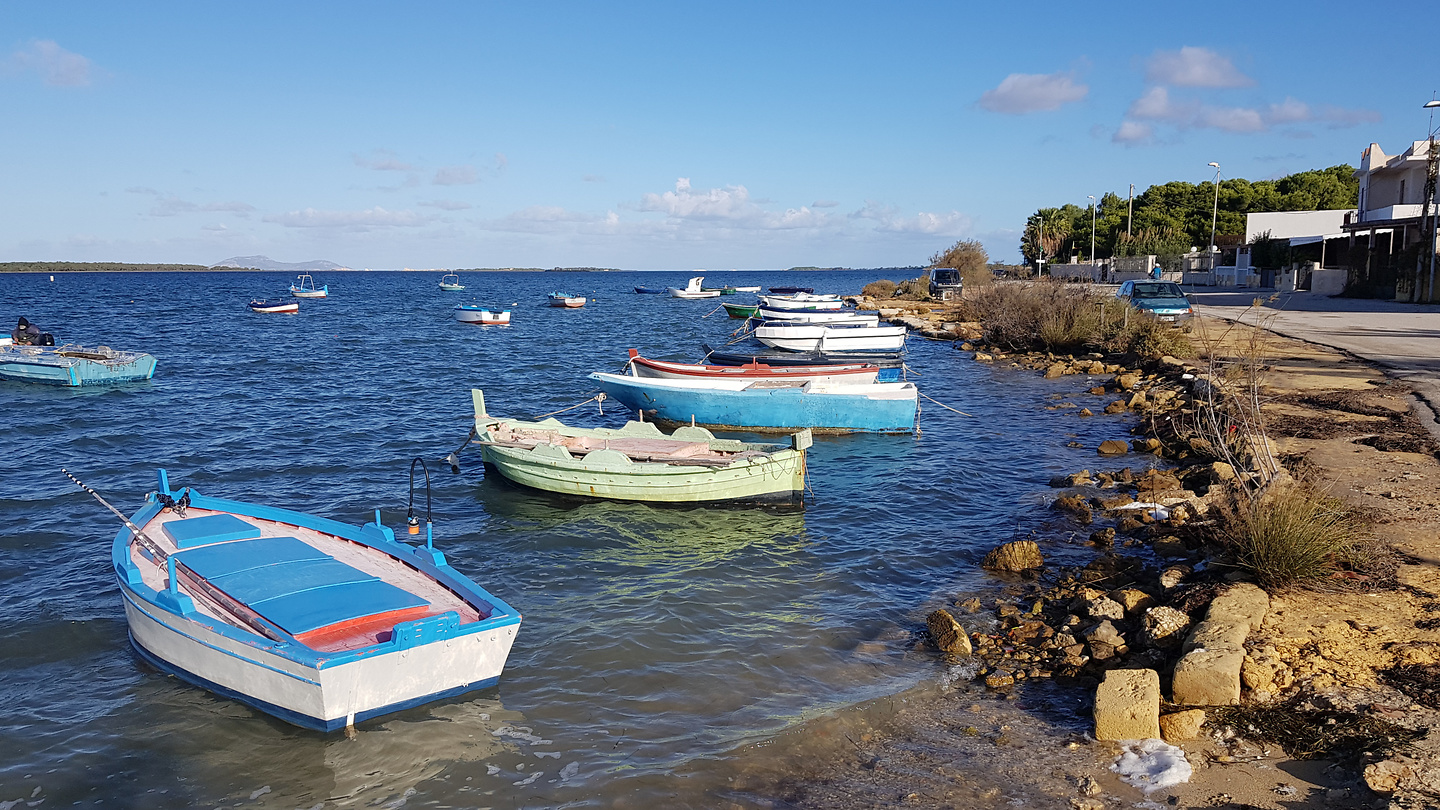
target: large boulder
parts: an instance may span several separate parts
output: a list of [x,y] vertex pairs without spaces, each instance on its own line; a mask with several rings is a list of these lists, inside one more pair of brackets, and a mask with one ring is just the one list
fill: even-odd
[[1241,691],[1241,672],[1245,657],[1243,648],[1223,647],[1218,649],[1195,649],[1188,653],[1176,663],[1173,674],[1172,687],[1173,701],[1178,704],[1199,706],[1230,705],[1239,703]]
[[1043,567],[1044,561],[1036,541],[1022,540],[1004,544],[991,551],[982,559],[981,566],[986,569],[1001,571],[1016,572]]
[[940,608],[927,616],[927,626],[931,639],[942,652],[953,655],[963,656],[972,654],[972,646],[966,631],[948,611]]
[[1127,454],[1130,449],[1129,444],[1122,440],[1104,440],[1098,447],[1098,454],[1102,456],[1119,456]]
[[1126,670],[1117,669],[1106,672],[1104,679],[1097,688],[1093,711],[1096,739],[1113,741],[1124,740],[1157,739],[1162,735],[1159,723],[1160,685],[1158,673],[1153,670]]
[[1173,744],[1181,741],[1192,740],[1198,738],[1206,718],[1206,711],[1198,709],[1172,713],[1158,718],[1163,739]]
[[1146,611],[1141,621],[1141,636],[1146,643],[1157,649],[1172,649],[1179,648],[1185,639],[1185,633],[1189,629],[1191,621],[1189,616],[1180,610],[1167,606],[1151,607]]

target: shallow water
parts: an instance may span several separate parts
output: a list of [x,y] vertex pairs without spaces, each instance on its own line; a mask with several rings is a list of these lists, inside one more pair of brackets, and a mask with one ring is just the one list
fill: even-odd
[[[299,316],[253,314],[244,302],[283,290],[290,276],[277,273],[0,275],[1,319],[24,315],[61,340],[149,351],[160,360],[154,381],[109,389],[71,390],[0,381],[5,420],[0,449],[9,466],[0,485],[0,667],[8,699],[0,730],[0,799],[148,807],[235,806],[615,806],[710,803],[696,769],[710,772],[735,748],[765,740],[829,710],[902,690],[941,674],[935,659],[912,651],[911,636],[938,595],[994,587],[974,566],[986,550],[1047,520],[1041,496],[1051,475],[1091,464],[1095,444],[1124,430],[1113,418],[1073,419],[1046,410],[1057,393],[1087,387],[975,364],[947,343],[911,339],[909,362],[921,391],[969,416],[923,401],[920,436],[818,437],[808,462],[815,499],[803,512],[667,507],[564,500],[487,479],[473,449],[457,477],[435,461],[465,439],[472,387],[484,388],[491,413],[528,417],[580,403],[596,392],[586,373],[621,368],[628,347],[659,358],[693,360],[737,327],[714,302],[632,294],[633,285],[683,284],[687,273],[472,273],[463,293],[441,293],[433,273],[333,273],[317,279],[334,297],[302,302]],[[107,554],[118,523],[58,473],[64,465],[126,512],[135,511],[163,465],[176,485],[362,523],[377,506],[397,529],[406,508],[406,470],[415,455],[431,460],[437,544],[455,565],[526,616],[498,688],[361,724],[355,740],[306,732],[162,675],[141,663],[131,649]],[[717,274],[711,282],[813,285],[820,291],[855,292],[876,273]],[[460,302],[511,306],[512,326],[482,327],[454,322],[449,308]],[[569,423],[619,426],[625,414],[589,404],[560,416]],[[541,299],[555,290],[593,297],[583,310],[548,309]]]

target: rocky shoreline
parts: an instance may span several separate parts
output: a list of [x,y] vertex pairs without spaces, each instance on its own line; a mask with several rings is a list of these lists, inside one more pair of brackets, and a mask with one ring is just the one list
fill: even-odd
[[[1317,587],[1266,592],[1230,559],[1212,528],[1237,486],[1258,485],[1253,464],[1231,465],[1207,438],[1183,428],[1215,398],[1216,366],[1177,358],[1003,352],[984,346],[982,324],[963,320],[951,309],[915,302],[889,303],[860,298],[853,302],[932,339],[947,340],[979,362],[1033,369],[1050,379],[1083,378],[1070,400],[1051,407],[1072,419],[1127,412],[1140,417],[1129,437],[1100,444],[1095,468],[1055,477],[1051,507],[1063,514],[1095,554],[1086,566],[1047,566],[1042,547],[1059,539],[1020,540],[998,546],[982,562],[1003,585],[1003,595],[987,600],[962,593],[928,615],[922,636],[950,668],[1002,700],[1045,682],[1074,693],[1096,741],[1110,741],[1122,761],[1155,761],[1172,744],[1193,779],[1186,783],[1145,783],[1161,771],[1144,772],[1133,782],[1174,806],[1440,808],[1440,743],[1427,734],[1440,716],[1440,619],[1422,615],[1440,612],[1440,585],[1415,552],[1440,552],[1434,534],[1398,543],[1384,515],[1373,516],[1377,546],[1392,550],[1366,570],[1342,569]],[[1404,479],[1425,495],[1427,525],[1438,525],[1433,475],[1440,478],[1434,446],[1422,435],[1365,434],[1381,420],[1414,434],[1415,420],[1387,400],[1404,394],[1371,369],[1357,383],[1354,362],[1341,355],[1288,341],[1271,347],[1267,370],[1283,367],[1282,382],[1267,389],[1265,409],[1276,429],[1262,450],[1284,460],[1274,476],[1302,475],[1335,485],[1396,460],[1427,472]],[[1305,791],[1258,768],[1262,785],[1234,781],[1242,751],[1265,751],[1282,764],[1284,751],[1337,764]],[[1073,779],[1072,809],[1098,810],[1123,800],[1089,777]],[[1356,453],[1389,457],[1329,464],[1332,456],[1358,444]],[[1336,621],[1324,612],[1343,601],[1360,617]],[[1287,364],[1306,352],[1313,367],[1297,372]],[[1389,632],[1396,611],[1414,626]],[[1329,415],[1333,430],[1319,429],[1312,417]],[[1349,399],[1361,404],[1327,410],[1323,406]],[[1391,501],[1405,498],[1392,490],[1373,494]],[[1155,740],[1148,748],[1123,741]]]

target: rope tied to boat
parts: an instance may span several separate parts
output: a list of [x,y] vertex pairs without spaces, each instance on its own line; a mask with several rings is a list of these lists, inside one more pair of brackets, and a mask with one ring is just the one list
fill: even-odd
[[607,395],[602,391],[594,396],[577,404],[541,415],[533,417],[532,421],[537,421],[561,413],[576,409],[591,402],[598,403],[599,412],[603,417],[603,402],[607,399]]
[[973,415],[944,404],[925,394],[917,391],[920,396],[942,407],[965,416],[973,418]]
[[703,315],[702,314],[702,319],[707,318],[711,315],[723,309],[724,305],[722,304]]

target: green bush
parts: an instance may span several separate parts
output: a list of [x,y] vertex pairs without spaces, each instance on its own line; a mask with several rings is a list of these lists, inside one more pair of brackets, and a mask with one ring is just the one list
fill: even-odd
[[1309,583],[1326,578],[1344,564],[1353,564],[1360,524],[1343,503],[1319,490],[1315,485],[1301,481],[1274,485],[1259,497],[1236,496],[1220,513],[1220,535],[1241,569],[1248,571],[1265,587],[1280,587]]
[[881,279],[866,285],[862,290],[863,295],[874,298],[888,298],[893,295],[897,287],[896,283],[892,281]]
[[917,278],[904,280],[898,284],[894,296],[902,299],[918,301],[930,301],[928,276],[922,276]]

